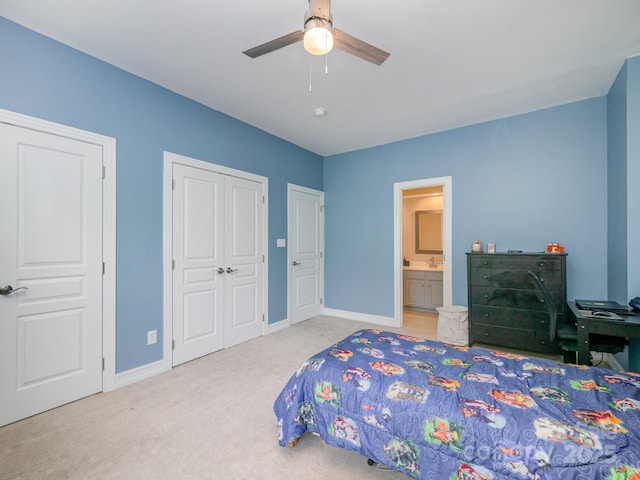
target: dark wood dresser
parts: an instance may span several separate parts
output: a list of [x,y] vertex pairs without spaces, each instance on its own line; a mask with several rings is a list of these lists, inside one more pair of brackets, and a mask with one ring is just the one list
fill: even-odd
[[467,264],[469,324],[469,346],[476,342],[546,353],[559,353],[559,347],[549,339],[549,313],[542,294],[536,285],[529,271],[535,272],[550,294],[557,309],[557,322],[564,322],[566,315],[566,254],[522,253],[502,253],[486,254],[467,253]]

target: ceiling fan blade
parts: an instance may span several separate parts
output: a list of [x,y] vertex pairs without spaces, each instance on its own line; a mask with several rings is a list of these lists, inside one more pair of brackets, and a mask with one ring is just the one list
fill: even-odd
[[263,44],[247,50],[242,53],[252,58],[254,58],[266,54],[284,47],[302,40],[303,38],[303,32],[299,30],[286,35],[270,41]]
[[334,47],[377,65],[381,65],[389,56],[390,54],[368,43],[358,39],[338,29],[334,28],[333,30],[334,42]]

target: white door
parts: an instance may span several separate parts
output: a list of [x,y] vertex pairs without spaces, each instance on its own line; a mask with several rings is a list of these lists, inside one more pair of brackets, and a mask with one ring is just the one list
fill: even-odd
[[[4,286],[0,298],[0,426],[101,391],[102,385],[102,152],[101,146],[0,123],[0,286]],[[8,284],[16,291],[10,294]]]
[[173,362],[174,366],[256,337],[261,335],[263,326],[264,264],[263,229],[264,216],[262,183],[219,173],[208,169],[173,163],[172,231],[173,259],[172,294]]
[[224,346],[228,347],[262,335],[263,326],[263,279],[264,258],[262,233],[263,229],[262,183],[231,176],[226,176],[225,181],[225,256],[226,260],[225,277],[225,303]]
[[322,310],[323,278],[323,220],[322,213],[324,194],[315,190],[289,185],[289,228],[289,315],[292,323],[297,323],[321,314]]
[[224,176],[214,172],[177,164],[173,164],[174,193],[173,197],[173,366],[177,365],[223,348],[223,328],[225,267],[224,250]]

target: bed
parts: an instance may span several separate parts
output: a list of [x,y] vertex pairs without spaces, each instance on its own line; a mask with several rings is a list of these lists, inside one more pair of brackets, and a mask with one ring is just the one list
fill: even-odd
[[355,451],[370,460],[415,478],[435,480],[478,479],[640,480],[640,375],[567,364],[484,349],[455,346],[385,331],[367,329],[356,332],[305,361],[292,376],[275,401],[274,408],[278,423],[278,438],[280,446],[293,446],[302,433],[311,432],[330,445]]

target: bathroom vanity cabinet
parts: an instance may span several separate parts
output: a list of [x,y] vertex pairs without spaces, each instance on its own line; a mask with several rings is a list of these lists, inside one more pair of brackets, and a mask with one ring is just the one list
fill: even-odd
[[423,270],[404,270],[403,286],[404,306],[414,308],[434,310],[438,307],[443,305],[443,275],[441,271]]
[[516,348],[539,352],[555,353],[559,351],[557,344],[549,339],[549,313],[542,293],[537,287],[529,272],[535,272],[548,291],[557,309],[557,322],[563,322],[566,315],[566,254],[507,253],[481,254],[467,253],[468,276],[469,346],[475,342]]

